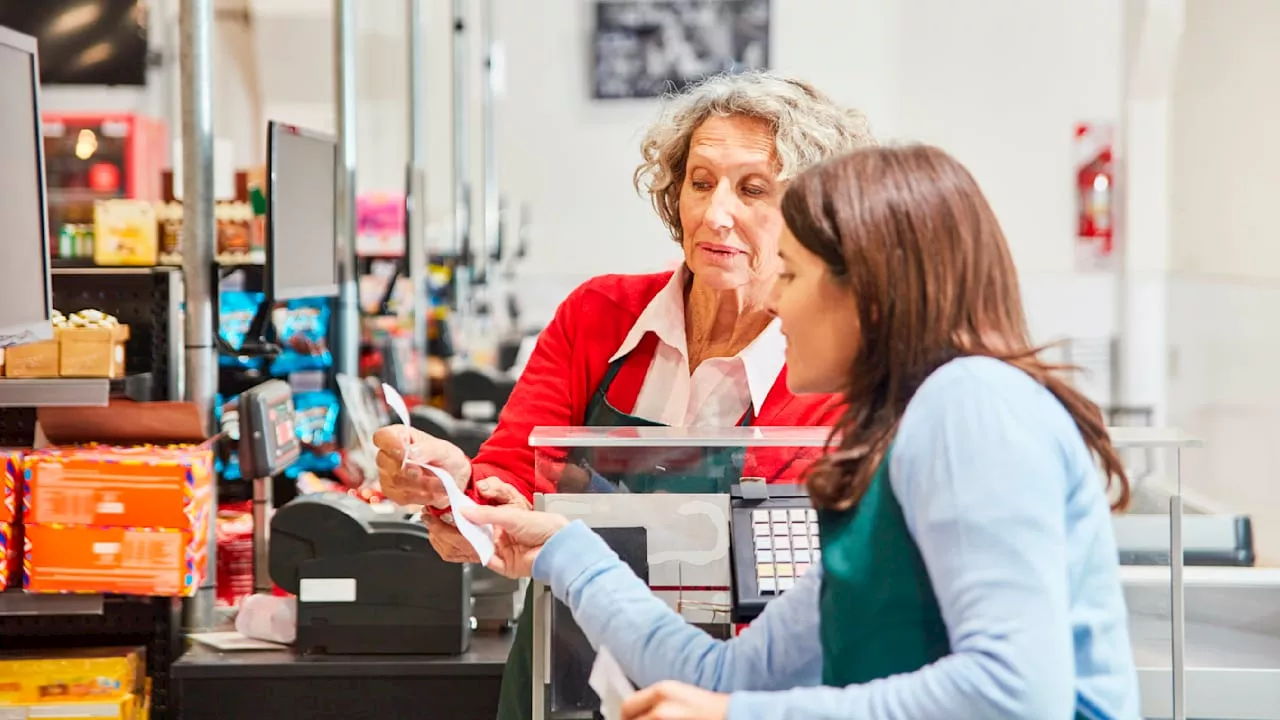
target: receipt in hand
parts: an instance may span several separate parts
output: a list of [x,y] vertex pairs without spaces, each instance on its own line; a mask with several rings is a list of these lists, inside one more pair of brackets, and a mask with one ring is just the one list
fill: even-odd
[[[459,511],[477,504],[458,488],[455,480],[451,474],[442,468],[412,460],[409,456],[409,447],[405,446],[403,463],[415,465],[433,473],[440,479],[449,497],[454,523],[460,533],[476,551],[482,565],[488,566],[494,552],[493,527],[477,525],[464,517]],[[384,395],[388,404],[404,425],[410,426],[407,407],[402,397],[393,387],[384,383],[383,387]]]
[[622,703],[636,691],[615,658],[607,648],[602,646],[598,652],[589,677],[589,685],[601,699],[600,712],[605,720],[620,720]]

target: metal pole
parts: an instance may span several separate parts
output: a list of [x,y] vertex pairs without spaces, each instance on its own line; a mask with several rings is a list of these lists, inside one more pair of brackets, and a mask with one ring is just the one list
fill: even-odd
[[[483,28],[483,39],[485,55],[484,65],[486,80],[484,85],[482,129],[483,133],[483,198],[484,248],[477,255],[477,268],[488,268],[492,254],[499,248],[500,218],[500,193],[497,170],[496,135],[496,103],[499,92],[500,54],[495,37],[495,13],[493,0],[486,0],[484,5]],[[487,278],[488,272],[481,272]]]
[[1186,642],[1184,572],[1183,504],[1181,478],[1181,448],[1175,447],[1173,451],[1174,473],[1176,480],[1177,492],[1170,500],[1170,613],[1171,617],[1172,713],[1173,720],[1186,720],[1185,651]]
[[420,0],[407,0],[408,44],[408,135],[409,157],[406,194],[406,255],[413,292],[413,354],[415,361],[422,362],[420,378],[414,378],[420,385],[419,391],[424,400],[430,397],[430,384],[425,362],[427,355],[427,326],[430,307],[426,278],[429,259],[426,245],[425,232],[427,219],[425,183],[426,150],[424,133],[420,129],[424,119],[423,56],[424,34],[422,23]]
[[269,559],[270,516],[273,505],[273,494],[274,478],[270,477],[253,478],[253,489],[252,510],[254,526],[253,545],[253,567],[255,592],[267,594],[273,592],[274,584],[270,576]]
[[471,61],[467,23],[468,4],[466,0],[454,0],[453,7],[454,32],[452,37],[453,49],[453,87],[452,85],[455,225],[455,251],[459,254],[455,280],[458,323],[465,323],[469,304],[472,255],[470,241],[471,209],[469,159],[470,145],[468,127],[468,68]]
[[[206,437],[212,434],[213,405],[217,387],[213,318],[215,228],[213,186],[212,53],[213,0],[180,0],[179,39],[181,87],[184,217],[182,247],[185,282],[185,400],[196,404]],[[190,628],[205,628],[213,626],[216,577],[216,513],[210,512],[209,519],[207,565],[204,579],[196,595],[187,605],[186,625]]]
[[356,121],[356,3],[351,0],[334,0],[335,116],[339,156],[335,200],[335,218],[338,242],[339,266],[343,269],[338,312],[338,351],[335,362],[337,372],[357,378],[359,365],[360,319],[358,301],[358,269],[355,250],[355,205],[357,148]]

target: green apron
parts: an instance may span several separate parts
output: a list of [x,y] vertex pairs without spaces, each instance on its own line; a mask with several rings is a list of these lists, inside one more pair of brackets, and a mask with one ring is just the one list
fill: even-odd
[[[667,492],[690,493],[728,493],[730,485],[738,482],[745,455],[745,448],[680,448],[659,450],[647,449],[640,453],[603,448],[585,449],[573,457],[577,464],[606,480],[621,491],[641,493]],[[533,596],[531,588],[527,593],[504,672],[499,701],[498,720],[530,720],[532,716],[533,674],[532,669],[533,639],[532,604]],[[582,425],[590,427],[659,427],[663,425],[624,413],[609,405],[606,394],[626,357],[612,363],[588,405]],[[753,415],[748,412],[741,424],[750,425]]]
[[887,454],[859,503],[845,511],[818,511],[823,570],[820,594],[820,633],[823,656],[823,685],[837,687],[864,683],[898,674],[916,671],[950,653],[949,639],[925,565],[909,530],[889,480],[889,458]]

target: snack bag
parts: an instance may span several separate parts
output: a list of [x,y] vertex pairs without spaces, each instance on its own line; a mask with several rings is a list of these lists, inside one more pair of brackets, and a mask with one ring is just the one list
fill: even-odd
[[332,366],[332,356],[327,344],[331,313],[328,299],[321,298],[290,301],[274,310],[273,319],[279,344],[284,352],[272,362],[271,375],[283,377],[295,372],[326,369]]
[[[243,291],[222,291],[219,296],[219,325],[218,332],[225,343],[238,350],[244,345],[254,317],[265,300],[264,293]],[[252,357],[244,357],[219,353],[219,364],[223,367],[250,369],[262,368],[262,358]]]
[[302,445],[302,455],[292,468],[295,472],[308,471],[319,473],[332,472],[340,463],[337,433],[340,405],[337,395],[329,390],[311,392],[295,393],[294,400],[296,430]]

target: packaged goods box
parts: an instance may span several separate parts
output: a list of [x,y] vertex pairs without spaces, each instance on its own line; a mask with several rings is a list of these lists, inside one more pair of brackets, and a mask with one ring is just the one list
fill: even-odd
[[24,522],[30,524],[97,525],[115,527],[152,527],[191,531],[197,522],[207,523],[209,507],[214,501],[213,449],[208,444],[179,446],[141,446],[125,447],[92,444],[83,446],[58,446],[30,452],[22,460],[23,474]]
[[145,693],[146,677],[145,649],[140,648],[104,648],[53,650],[35,650],[0,653],[0,706],[54,702],[113,700]]
[[17,509],[20,503],[20,493],[22,485],[22,460],[23,454],[21,450],[0,450],[0,523],[10,523],[17,520]]
[[50,445],[24,456],[23,588],[31,592],[80,592],[190,597],[206,576],[211,519],[216,503],[211,442],[203,442],[203,429],[194,404],[171,402],[139,403],[115,399],[105,408],[41,408],[37,417],[44,437]]

